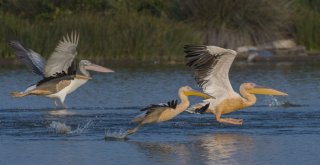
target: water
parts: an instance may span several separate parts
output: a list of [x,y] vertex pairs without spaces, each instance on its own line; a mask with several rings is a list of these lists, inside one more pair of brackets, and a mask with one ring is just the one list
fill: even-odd
[[[254,82],[261,85],[275,88],[288,93],[289,97],[280,97],[258,96],[257,104],[252,107],[225,116],[244,119],[244,125],[240,126],[224,125],[217,123],[210,114],[201,115],[184,113],[172,120],[164,123],[142,127],[139,132],[125,139],[104,139],[105,134],[118,136],[135,125],[129,122],[139,113],[139,109],[149,104],[164,102],[177,98],[177,91],[180,86],[188,85],[198,89],[188,69],[182,66],[166,66],[162,67],[152,66],[140,68],[114,68],[117,73],[107,74],[93,74],[94,78],[85,85],[66,98],[66,104],[71,108],[67,110],[54,109],[54,102],[50,99],[32,96],[19,99],[11,98],[8,94],[14,90],[23,90],[27,86],[38,80],[38,77],[29,73],[24,69],[0,69],[0,164],[49,164],[159,164],[177,165],[210,164],[319,164],[320,114],[319,106],[320,102],[320,67],[303,65],[297,66],[256,66],[240,65],[232,67],[230,78],[237,91],[241,82]],[[200,98],[191,98],[192,103],[199,102]]]

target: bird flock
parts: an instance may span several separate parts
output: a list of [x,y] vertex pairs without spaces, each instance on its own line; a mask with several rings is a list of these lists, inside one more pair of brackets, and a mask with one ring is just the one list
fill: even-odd
[[[141,110],[141,114],[137,116],[132,120],[137,126],[127,131],[126,136],[130,135],[138,131],[140,127],[147,124],[158,123],[170,120],[185,111],[192,113],[209,113],[213,114],[216,121],[225,124],[242,125],[243,119],[223,118],[220,116],[226,114],[251,106],[256,103],[256,94],[286,96],[286,93],[270,88],[262,86],[249,82],[241,84],[240,89],[240,94],[234,91],[229,79],[229,70],[237,54],[236,51],[215,46],[197,45],[184,45],[186,64],[193,73],[197,83],[202,89],[202,91],[195,90],[188,86],[183,86],[178,90],[178,94],[180,101],[174,100],[164,104],[152,104]],[[49,57],[47,61],[38,53],[26,47],[16,40],[11,40],[8,44],[15,53],[17,58],[32,72],[42,77],[42,79],[20,92],[13,91],[10,96],[17,97],[24,97],[30,95],[42,96],[54,99],[55,106],[68,109],[64,102],[67,95],[73,92],[92,78],[89,71],[108,73],[114,72],[112,69],[97,65],[87,60],[77,60],[77,48],[80,37],[78,32],[72,32],[62,37],[52,54]],[[190,96],[197,96],[203,98],[203,101],[191,106],[188,97]]]

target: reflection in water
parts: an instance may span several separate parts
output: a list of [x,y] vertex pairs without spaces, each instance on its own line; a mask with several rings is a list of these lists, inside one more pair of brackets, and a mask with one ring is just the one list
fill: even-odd
[[195,164],[190,162],[195,161],[191,159],[191,155],[189,146],[187,144],[183,144],[162,142],[146,142],[148,143],[142,142],[134,142],[134,143],[138,148],[139,152],[144,153],[147,157],[149,159],[156,160],[157,163],[164,164],[171,164],[171,163],[184,165],[185,164]]
[[[247,155],[246,158],[250,157],[252,155],[252,151],[254,147],[252,138],[249,136],[241,134],[231,134],[217,133],[219,134],[202,135],[204,136],[199,135],[193,142],[184,143],[154,142],[133,142],[138,148],[140,152],[145,154],[149,158],[156,159],[158,163],[171,164],[169,163],[180,164],[219,164],[239,164],[239,161],[241,161],[241,155]],[[251,162],[252,160],[246,160],[246,162]]]
[[62,109],[60,110],[52,110],[48,112],[50,115],[58,115],[56,116],[63,115],[73,115],[76,113],[74,112],[66,109]]
[[[236,156],[241,152],[242,153],[246,153],[250,152],[253,148],[253,142],[252,137],[241,134],[228,134],[220,133],[218,134],[206,135],[199,138],[197,142],[200,143],[196,146],[199,147],[199,152],[201,152],[200,156],[206,159],[205,163],[208,164],[239,164],[236,159],[240,159]],[[249,162],[249,160],[246,161]]]

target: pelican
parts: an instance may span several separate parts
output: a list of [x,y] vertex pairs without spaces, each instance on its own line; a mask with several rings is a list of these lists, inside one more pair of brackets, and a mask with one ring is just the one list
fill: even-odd
[[[181,101],[179,105],[176,99],[176,101],[170,101],[166,104],[161,104],[157,105],[153,104],[145,108],[141,109],[141,111],[145,111],[143,113],[135,117],[133,120],[134,123],[138,123],[138,125],[134,128],[127,131],[127,135],[129,135],[135,133],[142,126],[146,124],[158,123],[166,121],[172,119],[184,111],[189,107],[190,103],[188,99],[188,96],[197,96],[205,98],[211,98],[211,96],[205,94],[192,89],[192,88],[188,86],[184,86],[179,89],[179,90],[178,94]],[[206,108],[206,106],[202,107],[200,108]]]
[[75,58],[77,55],[77,47],[79,40],[79,34],[73,31],[70,35],[66,34],[59,42],[53,53],[52,53],[47,62],[37,53],[32,50],[25,47],[17,41],[9,41],[9,45],[13,50],[19,60],[23,63],[34,73],[42,76],[42,80],[33,85],[32,85],[22,92],[13,92],[10,94],[14,97],[22,97],[30,95],[34,95],[43,96],[55,99],[55,106],[61,106],[66,108],[64,101],[67,95],[71,93],[84,84],[91,78],[90,73],[87,71],[90,70],[100,72],[113,72],[113,70],[94,64],[87,60],[81,60],[78,64]]
[[237,54],[235,50],[221,48],[216,46],[192,45],[185,45],[184,50],[185,48],[187,66],[189,66],[194,73],[195,79],[198,84],[203,90],[203,92],[213,97],[205,100],[201,103],[197,104],[193,106],[186,111],[191,112],[195,112],[201,107],[209,103],[210,103],[209,107],[197,112],[204,113],[213,113],[215,116],[215,118],[219,123],[241,125],[244,121],[241,119],[225,118],[221,118],[221,115],[230,113],[235,111],[241,109],[251,106],[256,103],[256,98],[255,94],[268,95],[273,95],[286,96],[287,94],[283,92],[279,91],[266,87],[260,86],[254,83],[245,83],[241,84],[240,89],[240,94],[234,91],[229,80],[229,76],[228,76],[230,68]]

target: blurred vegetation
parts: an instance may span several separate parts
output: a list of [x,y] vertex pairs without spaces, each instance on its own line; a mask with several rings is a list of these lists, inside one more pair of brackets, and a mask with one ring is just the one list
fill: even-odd
[[320,51],[320,1],[318,0],[295,0],[292,6],[294,10],[293,24],[294,30],[293,34],[294,34],[296,39],[298,43],[307,47],[307,49],[312,51],[316,50]]
[[126,59],[147,61],[152,60],[183,60],[183,45],[188,43],[205,44],[212,44],[229,48],[246,45],[254,45],[284,38],[294,38],[298,42],[311,50],[320,50],[319,40],[320,22],[320,1],[312,0],[220,0],[67,0],[0,0],[0,38],[0,56],[7,58],[13,57],[13,52],[8,48],[6,40],[15,39],[21,41],[26,47],[30,48],[47,58],[63,35],[74,30],[80,32],[79,55],[89,59]]

